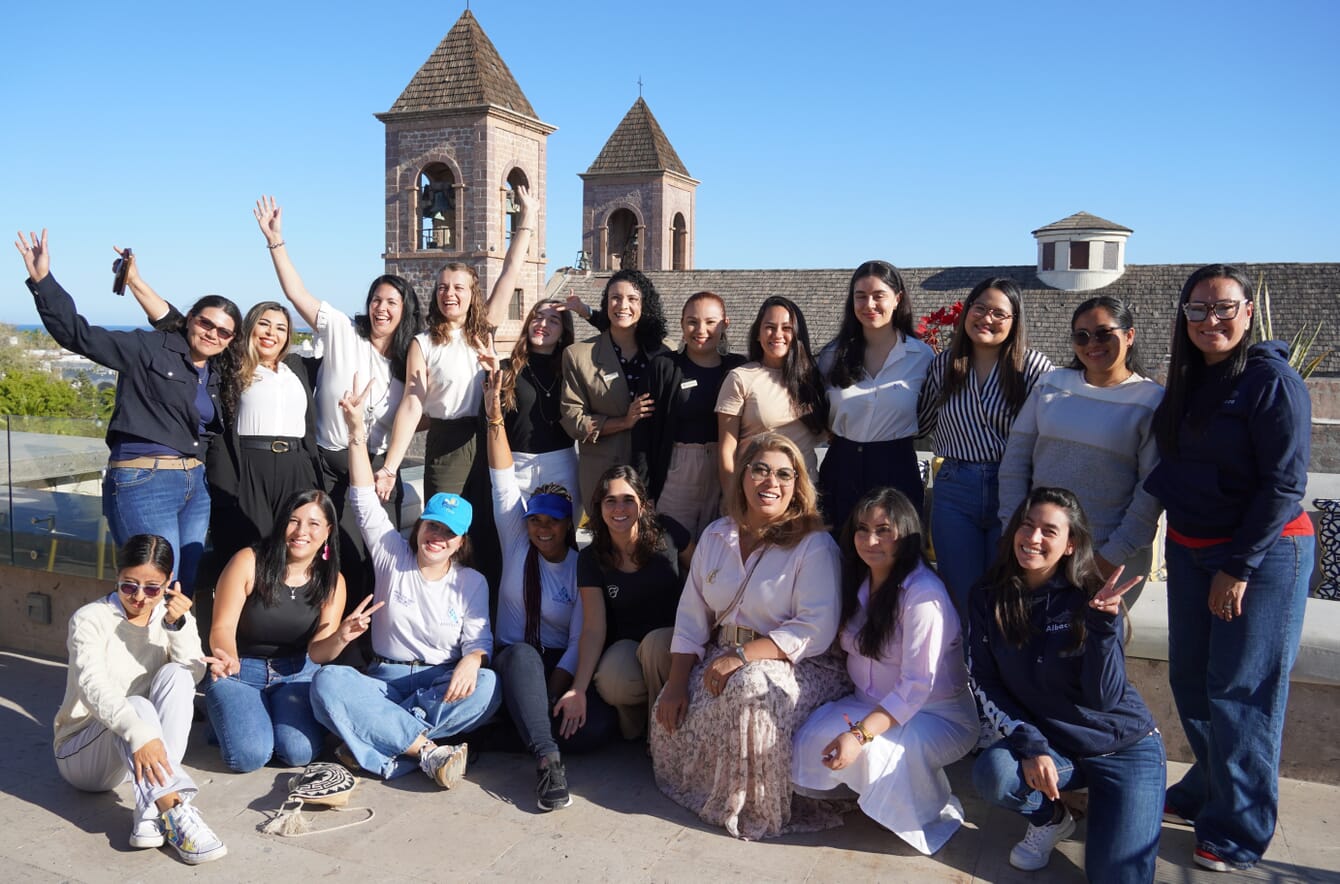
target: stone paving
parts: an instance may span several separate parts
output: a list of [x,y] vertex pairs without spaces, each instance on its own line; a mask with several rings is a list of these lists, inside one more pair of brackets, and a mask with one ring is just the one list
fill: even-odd
[[[1010,845],[1022,835],[1023,821],[985,806],[971,791],[968,762],[957,763],[949,773],[970,821],[936,857],[922,857],[857,812],[840,829],[755,843],[736,841],[670,802],[657,791],[643,747],[624,743],[598,755],[567,758],[574,804],[548,815],[535,809],[533,765],[523,755],[485,751],[458,788],[445,793],[415,774],[389,784],[364,778],[353,795],[351,807],[375,810],[373,820],[342,831],[287,838],[259,834],[258,828],[282,802],[289,771],[269,767],[246,775],[228,773],[198,726],[185,761],[203,789],[196,805],[229,847],[228,857],[195,869],[180,863],[169,848],[143,851],[129,848],[129,786],[101,795],[79,793],[60,780],[51,757],[51,722],[65,684],[64,664],[0,651],[0,729],[8,749],[0,773],[0,882],[222,881],[226,882],[348,880],[378,881],[705,881],[710,880],[971,882],[1082,882],[1084,825],[1057,849],[1047,870],[1031,874],[1012,870],[1006,859]],[[1340,788],[1297,781],[1283,781],[1280,828],[1265,860],[1249,874],[1218,875],[1191,867],[1192,835],[1187,827],[1164,825],[1157,879],[1160,883],[1229,880],[1272,882],[1340,882]],[[361,819],[366,813],[326,811],[308,814],[316,829]]]

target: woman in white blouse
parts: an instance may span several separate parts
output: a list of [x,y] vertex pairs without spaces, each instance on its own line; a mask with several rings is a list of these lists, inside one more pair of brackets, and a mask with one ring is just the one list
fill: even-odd
[[809,815],[820,811],[813,802],[797,801],[802,818],[794,818],[790,776],[792,732],[816,707],[851,690],[842,666],[827,652],[837,632],[839,563],[836,544],[822,529],[813,486],[796,444],[778,433],[765,433],[751,439],[739,457],[726,500],[727,516],[710,524],[699,542],[676,616],[670,676],[657,702],[650,743],[657,783],[665,795],[737,837],[752,839],[831,824],[831,818],[817,824]]
[[831,526],[843,525],[857,499],[871,486],[889,486],[904,492],[919,513],[924,501],[924,490],[913,442],[918,433],[917,400],[934,353],[914,335],[911,300],[899,271],[885,261],[865,261],[853,272],[840,331],[818,360],[827,386],[831,439],[818,479],[823,514]]
[[876,488],[859,500],[843,531],[843,627],[839,635],[856,692],[818,709],[795,735],[791,773],[798,792],[818,798],[830,797],[844,785],[857,792],[862,811],[925,855],[937,852],[963,823],[963,808],[951,791],[944,769],[972,749],[978,730],[976,706],[968,686],[959,619],[943,584],[923,557],[920,519],[905,495],[891,488]]

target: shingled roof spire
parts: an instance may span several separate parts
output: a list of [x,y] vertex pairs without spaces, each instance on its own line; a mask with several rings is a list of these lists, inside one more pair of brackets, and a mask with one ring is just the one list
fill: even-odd
[[494,106],[535,119],[537,115],[507,66],[468,7],[412,79],[387,114],[416,113]]
[[643,98],[639,95],[636,101],[616,128],[586,173],[587,175],[607,173],[622,174],[640,172],[668,171],[690,178],[687,170]]

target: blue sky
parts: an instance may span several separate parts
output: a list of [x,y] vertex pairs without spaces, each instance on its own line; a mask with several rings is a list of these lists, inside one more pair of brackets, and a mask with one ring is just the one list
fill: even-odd
[[[543,120],[560,128],[548,141],[549,270],[572,263],[580,245],[581,173],[638,95],[637,83],[699,187],[697,267],[849,267],[874,256],[905,266],[1032,263],[1036,248],[1028,231],[1082,209],[1133,228],[1128,262],[1340,261],[1340,53],[1334,52],[1340,5],[1331,2],[1041,3],[629,3],[475,0],[471,7]],[[372,115],[389,107],[461,13],[464,3],[68,3],[11,3],[0,39],[5,135],[0,140],[0,222],[6,231],[50,228],[54,271],[94,322],[137,323],[131,304],[109,294],[111,243],[135,246],[146,279],[179,304],[213,291],[247,304],[279,295],[267,254],[249,211],[257,194],[275,193],[285,207],[289,248],[311,291],[350,311],[360,306],[383,250],[383,127]],[[0,312],[3,322],[37,322],[16,252],[6,245],[12,286]]]

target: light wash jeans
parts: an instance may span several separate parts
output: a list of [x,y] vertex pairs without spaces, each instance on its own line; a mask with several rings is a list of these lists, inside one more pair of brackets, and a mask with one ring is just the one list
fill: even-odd
[[[132,535],[154,534],[164,537],[171,545],[176,557],[176,578],[187,596],[193,596],[196,573],[203,553],[210,516],[210,497],[205,481],[205,467],[201,465],[189,470],[108,467],[103,482],[103,512],[117,546],[123,546]],[[172,458],[160,458],[167,463]]]
[[322,750],[325,731],[314,715],[310,698],[311,680],[320,667],[305,655],[277,658],[242,657],[239,674],[214,681],[206,676],[205,697],[210,721],[218,738],[222,760],[234,772],[248,772],[262,767],[274,757],[284,766],[301,767],[311,762]]
[[494,671],[480,668],[475,690],[468,696],[449,704],[443,700],[455,666],[447,664],[421,665],[374,662],[364,674],[344,665],[323,666],[312,679],[311,701],[318,722],[342,738],[361,767],[389,780],[417,770],[418,760],[401,754],[423,734],[435,741],[468,731],[490,720],[503,700]]

